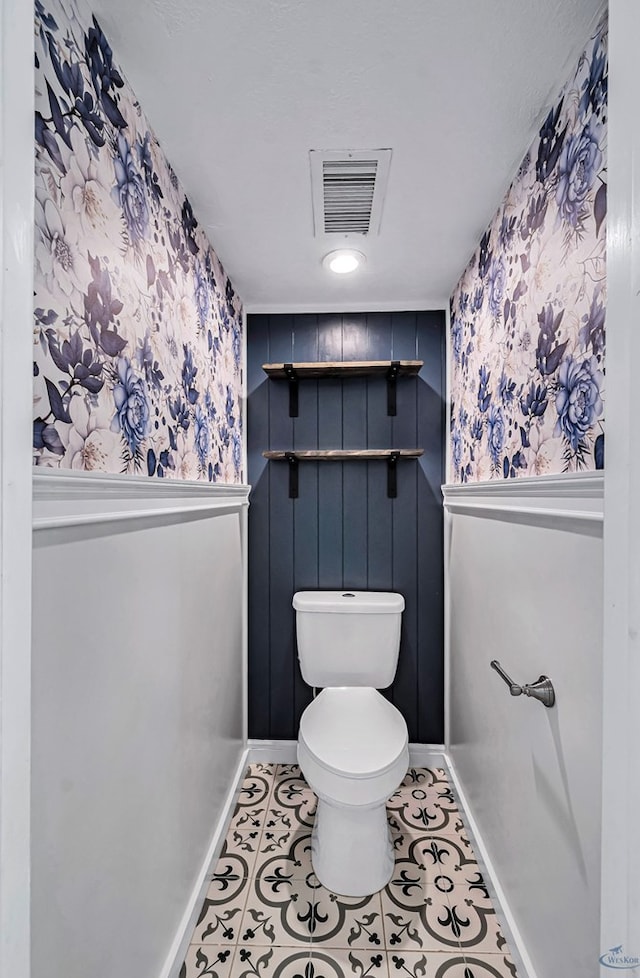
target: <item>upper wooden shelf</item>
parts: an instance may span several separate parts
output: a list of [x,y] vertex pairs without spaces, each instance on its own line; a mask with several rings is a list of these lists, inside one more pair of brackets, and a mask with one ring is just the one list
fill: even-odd
[[405,360],[389,361],[341,361],[282,363],[267,363],[262,365],[262,369],[272,378],[291,379],[291,371],[298,378],[308,377],[341,376],[387,375],[392,368],[396,368],[397,376],[416,375],[425,363],[421,360]]
[[298,380],[308,378],[368,376],[373,375],[385,376],[387,381],[387,413],[394,417],[396,413],[396,381],[399,376],[416,376],[425,362],[421,360],[389,360],[385,361],[342,361],[274,363],[263,364],[262,368],[269,377],[275,379],[285,379],[289,381],[289,417],[298,417]]

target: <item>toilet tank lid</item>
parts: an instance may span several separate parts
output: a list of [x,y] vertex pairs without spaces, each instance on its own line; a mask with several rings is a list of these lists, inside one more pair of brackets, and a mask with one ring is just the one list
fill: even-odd
[[293,606],[295,610],[310,613],[373,614],[397,614],[403,612],[405,604],[402,594],[388,592],[358,591],[318,591],[295,592],[293,599]]

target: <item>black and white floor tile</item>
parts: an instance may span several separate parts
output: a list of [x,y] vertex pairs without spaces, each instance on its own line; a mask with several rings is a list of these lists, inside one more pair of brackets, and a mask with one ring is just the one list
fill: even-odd
[[388,803],[388,817],[396,855],[394,875],[382,892],[363,898],[349,898],[327,891],[314,876],[311,858],[311,834],[317,800],[296,765],[250,764],[220,856],[179,978],[443,978],[517,978],[516,971],[444,769],[412,768]]

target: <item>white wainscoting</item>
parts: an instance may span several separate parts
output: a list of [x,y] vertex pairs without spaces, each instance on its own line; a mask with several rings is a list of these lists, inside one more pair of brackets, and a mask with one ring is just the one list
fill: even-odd
[[186,517],[190,519],[238,512],[248,505],[249,486],[237,485],[232,486],[195,482],[79,472],[51,469],[35,469],[33,481],[33,531],[128,521],[163,520]]
[[[570,524],[577,523],[581,532],[592,532],[597,535],[602,534],[603,511],[604,477],[601,472],[590,472],[575,475],[547,476],[479,483],[448,485],[443,486],[444,506],[448,512],[553,528],[566,529]],[[585,524],[594,524],[594,530],[587,531]]]
[[40,470],[34,474],[32,877],[33,975],[133,975],[149,978],[177,973],[181,951],[233,803],[232,793],[245,757],[245,577],[247,486],[227,486]]
[[[486,859],[496,874],[507,920],[531,978],[550,978],[556,974],[585,975],[597,973],[600,902],[600,870],[603,497],[603,474],[593,473],[443,487],[446,522],[447,681],[448,750]],[[551,710],[524,696],[514,697],[489,664],[496,658],[517,683],[529,683],[546,673],[554,683],[558,703]]]

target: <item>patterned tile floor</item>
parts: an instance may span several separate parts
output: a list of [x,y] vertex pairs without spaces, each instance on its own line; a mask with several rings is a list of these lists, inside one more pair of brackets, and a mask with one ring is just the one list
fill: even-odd
[[396,853],[395,873],[385,890],[364,898],[341,897],[320,886],[311,865],[311,835],[316,799],[296,765],[251,764],[179,978],[345,978],[352,975],[367,978],[516,978],[516,971],[443,769],[411,768],[400,787],[386,805]]

